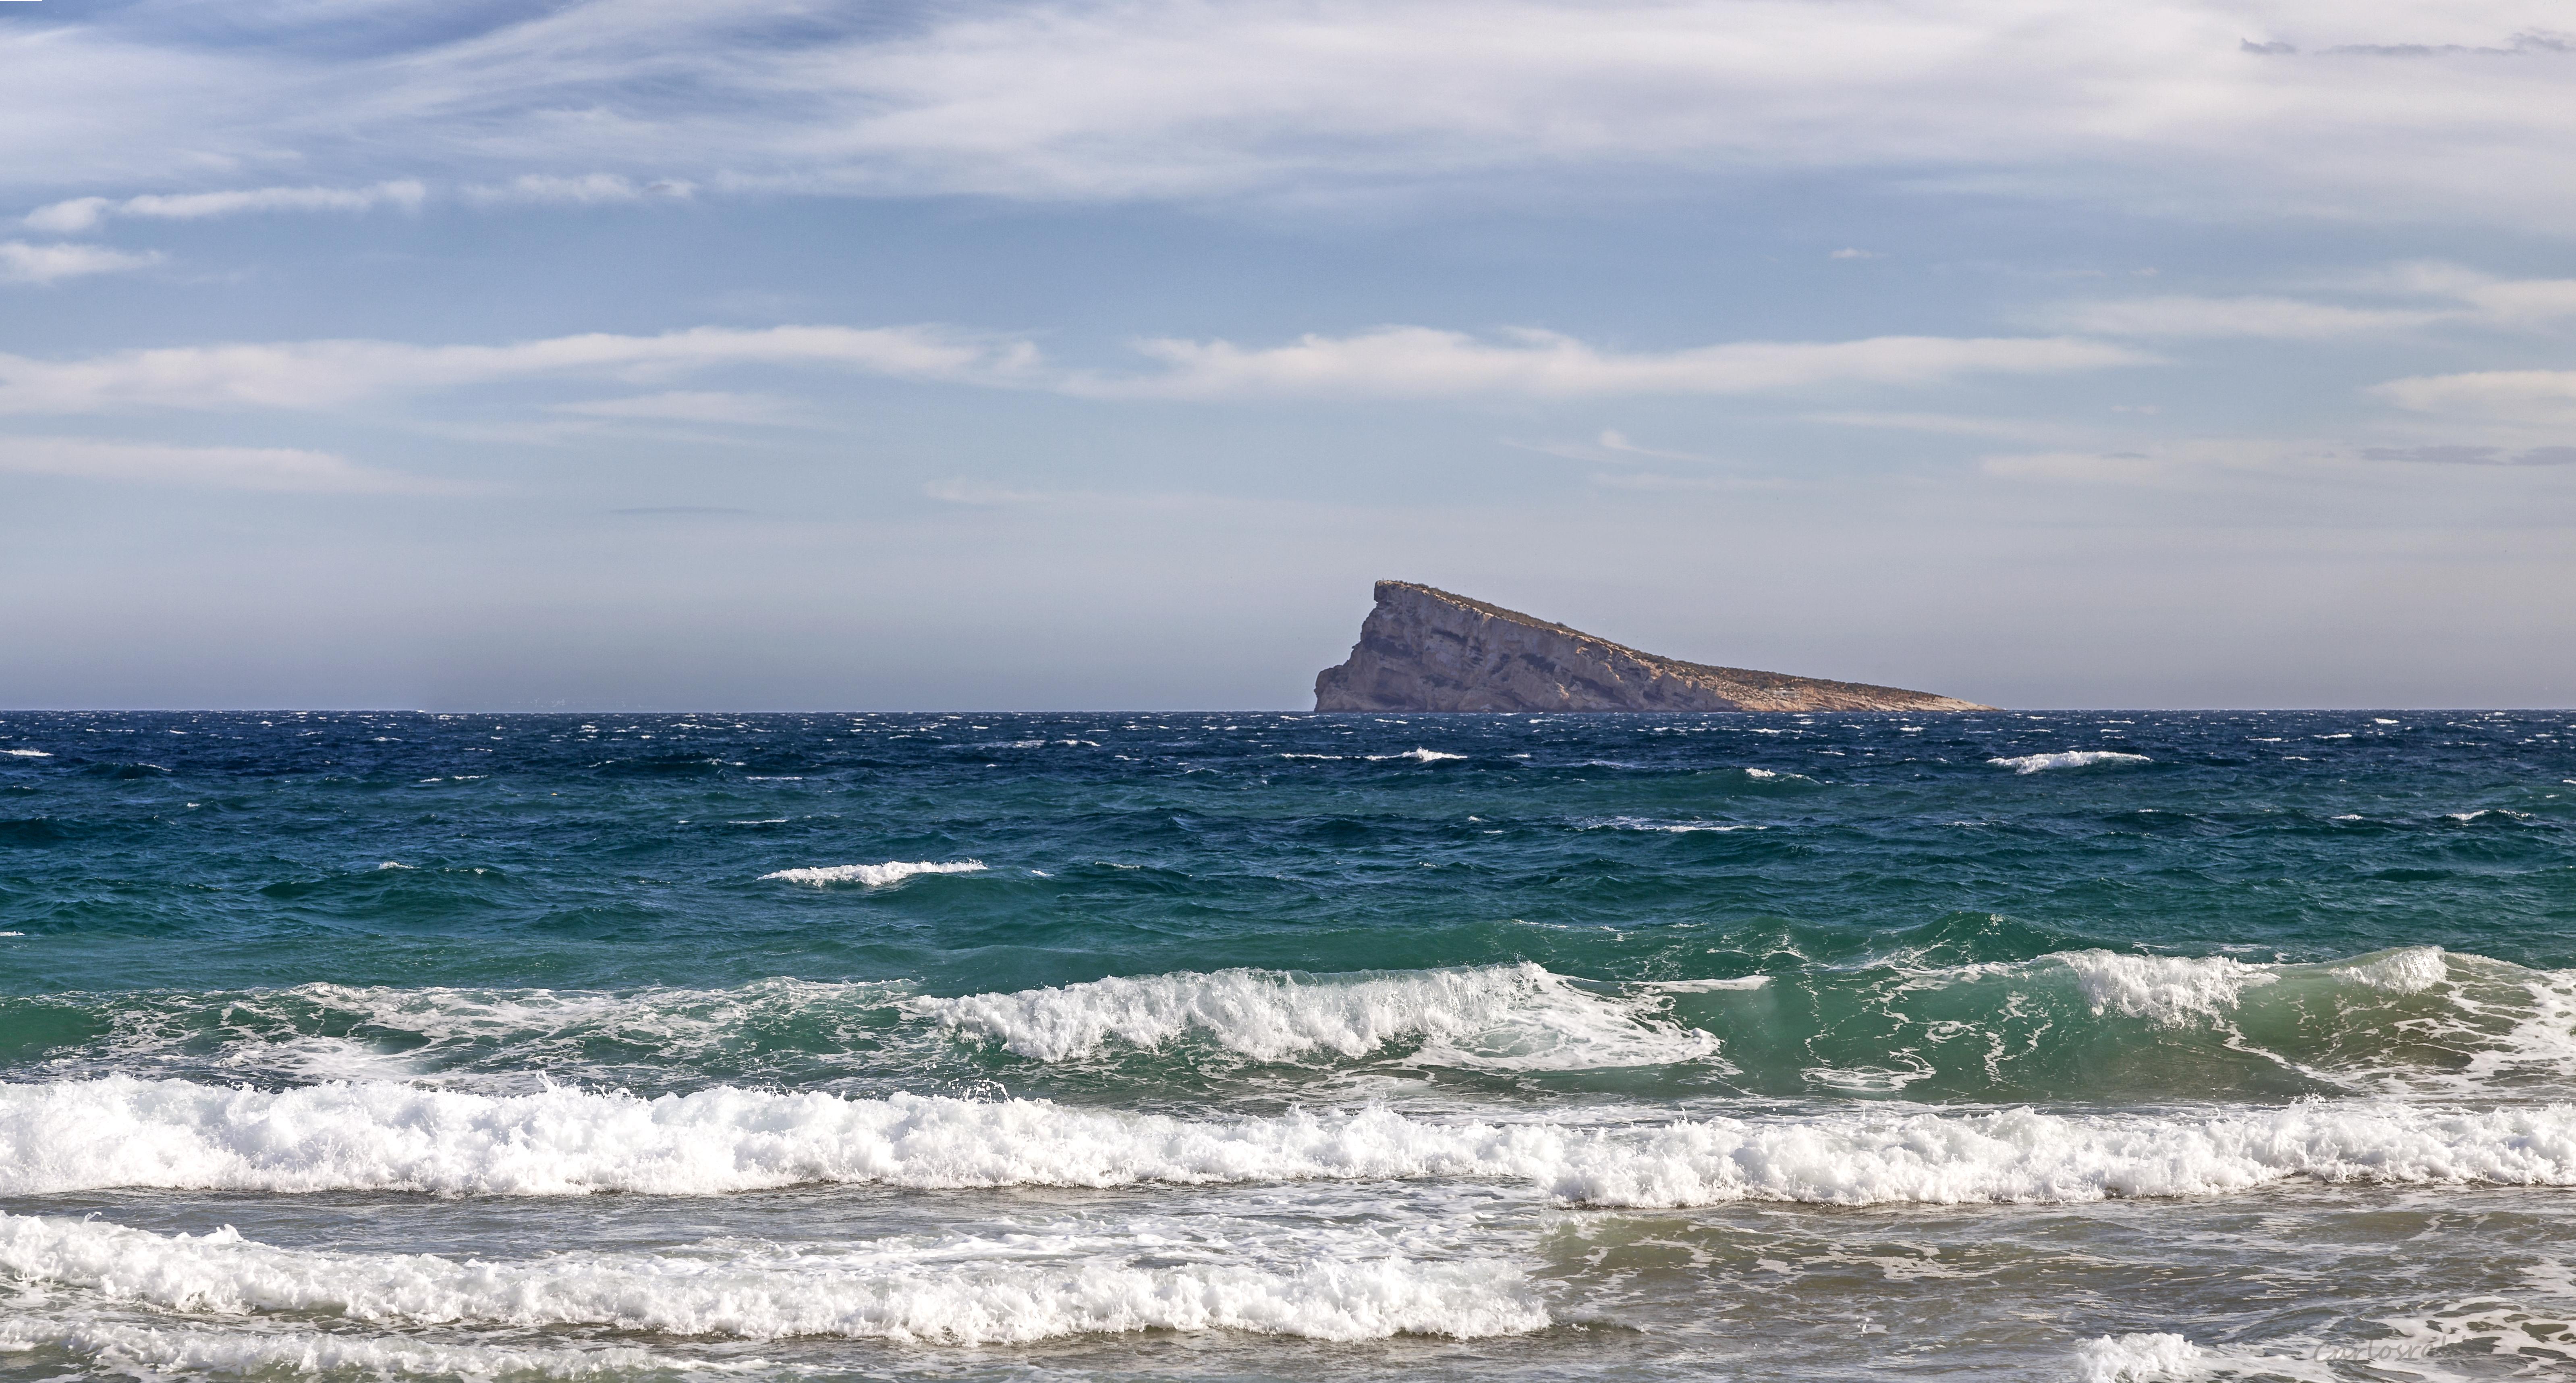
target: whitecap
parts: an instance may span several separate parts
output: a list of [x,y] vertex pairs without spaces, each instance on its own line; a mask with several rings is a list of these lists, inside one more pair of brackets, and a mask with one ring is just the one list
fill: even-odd
[[592,1194],[710,1195],[821,1182],[952,1188],[1464,1178],[1511,1183],[1572,1203],[1657,1209],[1750,1200],[1850,1205],[2086,1202],[2112,1198],[2240,1194],[2294,1180],[2354,1184],[2576,1186],[2576,1105],[2520,1105],[2481,1112],[2361,1099],[2209,1114],[2053,1114],[2023,1107],[1975,1114],[1869,1110],[1632,1124],[1433,1122],[1382,1109],[1196,1121],[1019,1099],[985,1102],[913,1094],[870,1099],[721,1088],[654,1099],[565,1088],[501,1098],[369,1082],[272,1092],[120,1077],[41,1085],[0,1085],[0,1195],[37,1195],[121,1187],[282,1192],[352,1190],[521,1195]]
[[2149,756],[2115,751],[2066,751],[2054,753],[2041,753],[2015,757],[1987,759],[1988,764],[2013,768],[2019,774],[2032,774],[2051,769],[2083,767],[2107,763],[2151,763]]
[[2174,1023],[2193,1016],[2212,1017],[2237,1006],[2245,989],[2276,983],[2279,975],[2270,968],[2249,965],[2224,957],[2197,958],[2125,954],[2102,950],[2087,950],[2048,957],[2075,972],[2080,991],[2097,1014],[2115,1009],[2124,1015]]
[[607,1374],[628,1375],[674,1364],[636,1348],[532,1349],[473,1344],[441,1344],[398,1335],[370,1335],[305,1328],[228,1330],[180,1326],[156,1327],[92,1319],[52,1319],[26,1313],[0,1323],[0,1351],[53,1347],[90,1355],[111,1371],[143,1379],[163,1379],[176,1372],[261,1376],[275,1371],[299,1373],[348,1372],[363,1376],[436,1375],[486,1379],[511,1374],[577,1378]]
[[25,758],[41,758],[53,756],[50,752],[23,748],[13,748],[5,750],[0,750],[0,755]]
[[1500,966],[1315,975],[1255,969],[1110,978],[1062,987],[906,1001],[907,1010],[1034,1060],[1061,1062],[1097,1056],[1112,1042],[1150,1051],[1192,1034],[1253,1060],[1279,1062],[1317,1055],[1364,1059],[1398,1043],[1419,1043],[1407,1059],[1419,1064],[1503,1070],[1586,1069],[1655,1065],[1704,1059],[1716,1053],[1716,1039],[1657,1017],[1650,1002],[1592,992],[1531,962]]
[[687,1336],[868,1338],[961,1345],[1028,1342],[1081,1334],[1228,1329],[1344,1342],[1413,1333],[1475,1338],[1543,1329],[1550,1320],[1518,1269],[1493,1262],[1421,1262],[1397,1256],[1350,1257],[1348,1245],[1305,1244],[1313,1260],[1283,1271],[1232,1263],[1139,1266],[1025,1234],[1003,1244],[958,1237],[881,1241],[840,1251],[718,1246],[684,1254],[567,1252],[530,1262],[457,1261],[426,1254],[372,1254],[279,1248],[247,1239],[228,1227],[201,1236],[157,1234],[98,1221],[0,1215],[0,1271],[21,1282],[64,1285],[108,1299],[194,1315],[239,1316],[257,1312],[323,1313],[373,1325],[595,1326]]
[[1642,981],[1632,983],[1634,988],[1674,993],[1698,993],[1751,990],[1764,987],[1772,978],[1767,975],[1757,974],[1746,976],[1688,980]]
[[1613,817],[1575,823],[1580,830],[1607,829],[1670,833],[1727,832],[1768,829],[1760,825],[1715,823],[1702,821],[1662,821],[1637,817]]
[[2179,1334],[2159,1332],[2098,1337],[2081,1343],[2076,1350],[2076,1376],[2083,1383],[2163,1383],[2191,1378],[2202,1371],[2203,1351]]
[[872,888],[890,886],[917,875],[983,872],[987,867],[981,861],[968,860],[956,862],[896,862],[784,869],[759,876],[762,880],[777,880],[821,886],[839,883],[857,883]]

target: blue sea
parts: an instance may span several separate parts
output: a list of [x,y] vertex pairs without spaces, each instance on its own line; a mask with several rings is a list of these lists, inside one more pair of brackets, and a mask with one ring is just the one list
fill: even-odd
[[1899,715],[800,714],[796,715],[0,714],[0,1380],[69,1379],[2488,1379],[2576,1375],[2576,714],[2393,711]]

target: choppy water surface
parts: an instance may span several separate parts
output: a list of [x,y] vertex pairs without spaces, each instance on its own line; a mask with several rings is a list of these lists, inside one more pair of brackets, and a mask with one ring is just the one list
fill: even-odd
[[2562,713],[2005,713],[1961,716],[614,716],[5,714],[0,729],[0,1377],[560,1377],[2475,1378],[2576,1377],[2576,718]]

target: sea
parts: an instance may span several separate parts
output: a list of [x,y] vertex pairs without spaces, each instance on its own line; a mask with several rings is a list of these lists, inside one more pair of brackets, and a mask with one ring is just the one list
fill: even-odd
[[2576,713],[2389,711],[1767,715],[0,713],[0,1380],[346,1379],[2301,1380],[2576,1378]]

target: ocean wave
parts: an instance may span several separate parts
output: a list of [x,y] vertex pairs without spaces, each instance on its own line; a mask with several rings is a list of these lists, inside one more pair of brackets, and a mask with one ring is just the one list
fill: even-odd
[[37,758],[54,757],[50,752],[23,748],[13,748],[0,751],[0,756],[27,758]]
[[76,1288],[98,1299],[202,1316],[284,1312],[326,1314],[374,1325],[591,1326],[679,1335],[767,1339],[820,1336],[966,1345],[1031,1342],[1082,1334],[1231,1330],[1345,1341],[1409,1334],[1481,1337],[1544,1329],[1550,1318],[1519,1271],[1505,1264],[1316,1254],[1317,1260],[1285,1271],[1221,1262],[1148,1265],[1064,1254],[1084,1248],[1022,1233],[1004,1242],[970,1239],[879,1241],[842,1250],[795,1250],[724,1244],[668,1254],[566,1252],[519,1262],[287,1249],[247,1240],[228,1227],[202,1236],[162,1235],[101,1222],[0,1214],[0,1274],[24,1284]]
[[1113,1042],[1148,1051],[1194,1035],[1255,1061],[1282,1062],[1318,1053],[1359,1060],[1405,1042],[1420,1044],[1407,1057],[1420,1064],[1525,1071],[1649,1066],[1708,1059],[1718,1051],[1715,1037],[1663,1020],[1652,999],[1588,990],[1531,962],[1487,967],[1316,975],[1255,969],[1119,978],[1028,991],[907,1000],[905,1008],[963,1034],[992,1041],[1017,1055],[1053,1063],[1097,1056]]
[[1575,822],[1578,830],[1593,830],[1600,829],[1681,834],[1696,833],[1728,833],[1747,830],[1766,830],[1767,826],[1755,824],[1733,824],[1702,821],[1667,821],[1631,816],[1621,816]]
[[2083,1342],[2076,1350],[2076,1377],[2083,1383],[2160,1383],[2190,1379],[2202,1371],[2204,1352],[2186,1338],[2178,1334],[2158,1332],[2099,1337]]
[[2108,763],[2145,763],[2153,761],[2147,755],[2110,751],[2066,751],[1987,759],[1988,764],[2013,768],[2017,774],[2032,774],[2051,769],[2082,767]]
[[2294,1180],[2391,1185],[2576,1186],[2576,1106],[2555,1104],[2472,1111],[2378,1101],[2319,1102],[2213,1115],[2060,1114],[2022,1108],[1966,1115],[1876,1110],[1602,1126],[1428,1121],[1385,1110],[1197,1121],[1021,1100],[981,1101],[904,1094],[875,1100],[723,1089],[655,1099],[563,1089],[503,1098],[371,1083],[268,1092],[114,1076],[90,1082],[0,1086],[0,1194],[35,1195],[122,1187],[283,1192],[372,1189],[461,1195],[720,1194],[812,1183],[869,1183],[917,1189],[1467,1178],[1512,1183],[1579,1205],[1673,1208],[1745,1200],[1833,1204],[2062,1202],[2246,1192]]
[[758,876],[763,880],[776,880],[820,886],[842,883],[857,883],[870,888],[886,887],[919,875],[983,872],[988,867],[979,861],[968,860],[955,862],[895,862],[786,869]]
[[573,1378],[635,1374],[675,1365],[637,1348],[551,1349],[433,1342],[398,1335],[358,1334],[295,1327],[255,1330],[143,1325],[93,1319],[51,1317],[22,1312],[0,1323],[0,1352],[55,1348],[88,1355],[110,1371],[149,1381],[178,1373],[257,1375],[278,1371],[298,1373],[344,1372],[370,1376],[421,1375],[487,1379],[512,1374]]
[[780,1061],[829,1068],[880,1054],[886,1031],[901,1020],[896,1004],[910,987],[891,983],[805,981],[779,978],[728,989],[572,990],[361,986],[315,983],[277,989],[203,992],[63,993],[0,999],[0,1038],[81,1030],[86,1040],[51,1049],[32,1041],[21,1059],[46,1074],[147,1073],[289,1080],[434,1080],[504,1090],[536,1088],[557,1079],[632,1083],[677,1070],[743,1076],[777,1075]]
[[1849,969],[1814,968],[1774,977],[1813,1008],[1775,1033],[1775,1010],[1731,1016],[1684,1010],[1690,1022],[1719,1032],[1733,1064],[1758,1088],[1792,1090],[1781,1065],[1794,1060],[1808,1088],[1955,1098],[2096,1098],[2138,1095],[2272,1097],[2332,1093],[2471,1098],[2510,1092],[2561,1094],[2576,1086],[2576,971],[2539,971],[2472,954],[2412,946],[2327,962],[2285,963],[2089,950],[2058,952],[2018,961],[1922,967],[1901,956]]
[[1075,1079],[1277,1082],[1287,1071],[1446,1067],[1504,1074],[1665,1071],[1650,1078],[1792,1096],[1820,1091],[1986,1101],[2126,1096],[2276,1098],[2323,1092],[2453,1098],[2576,1093],[2576,971],[2539,971],[2468,953],[2413,946],[2327,962],[2292,964],[2084,949],[2009,961],[1927,966],[1906,952],[1854,965],[1618,982],[1565,978],[1533,964],[1323,974],[1251,969],[1119,977],[1046,988],[926,998],[912,982],[758,981],[734,988],[573,991],[304,985],[274,990],[71,993],[0,997],[0,1041],[14,1045],[19,1079],[129,1074],[292,1083],[391,1079],[508,1095],[559,1082],[656,1090],[723,1083],[916,1089],[993,1076],[992,1055],[1060,1066]]

